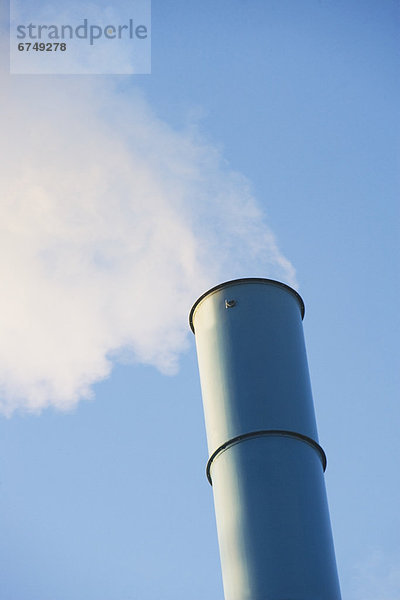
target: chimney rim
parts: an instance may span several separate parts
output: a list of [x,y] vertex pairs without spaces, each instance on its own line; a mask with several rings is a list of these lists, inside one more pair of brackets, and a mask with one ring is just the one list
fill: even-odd
[[211,288],[205,292],[196,300],[191,309],[189,315],[189,324],[192,331],[195,335],[194,323],[193,320],[195,311],[200,303],[208,296],[226,287],[234,285],[257,283],[272,285],[285,289],[295,296],[299,304],[302,320],[304,319],[305,313],[305,305],[302,298],[298,292],[288,285],[280,281],[266,278],[261,278],[254,277],[250,278],[241,278],[227,281],[219,284]]

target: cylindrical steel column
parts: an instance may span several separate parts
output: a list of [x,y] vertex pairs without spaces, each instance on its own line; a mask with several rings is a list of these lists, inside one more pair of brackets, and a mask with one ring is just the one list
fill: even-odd
[[341,600],[323,473],[326,466],[325,454],[318,441],[302,326],[304,307],[301,297],[288,286],[272,280],[253,278],[227,282],[212,289],[198,299],[190,312],[190,325],[195,334],[210,458],[207,465],[207,475],[213,489],[224,589],[226,600]]

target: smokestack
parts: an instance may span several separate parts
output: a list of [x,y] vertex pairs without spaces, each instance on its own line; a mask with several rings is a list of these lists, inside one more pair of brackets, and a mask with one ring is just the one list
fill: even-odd
[[207,477],[213,488],[225,600],[341,600],[324,480],[326,458],[318,440],[302,325],[304,302],[291,287],[276,281],[258,278],[232,280],[212,288],[197,300],[190,313],[190,326],[195,334],[209,451]]

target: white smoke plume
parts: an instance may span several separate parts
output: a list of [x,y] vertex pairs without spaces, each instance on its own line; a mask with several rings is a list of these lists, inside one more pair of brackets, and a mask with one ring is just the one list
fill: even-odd
[[367,550],[363,561],[360,561],[353,569],[352,578],[350,582],[349,595],[350,600],[398,600],[400,597],[400,556],[398,552],[393,552],[385,551],[380,547]]
[[110,375],[113,362],[123,355],[139,362],[150,364],[167,373],[174,373],[188,340],[187,313],[197,296],[220,281],[242,276],[276,277],[295,286],[294,267],[282,256],[244,177],[230,169],[216,147],[202,140],[195,129],[177,131],[157,117],[138,90],[119,91],[115,79],[103,78],[12,76],[2,72],[0,110],[1,124],[0,243],[0,411],[7,416],[16,410],[37,412],[49,405],[67,411],[82,398],[90,397],[92,384]]

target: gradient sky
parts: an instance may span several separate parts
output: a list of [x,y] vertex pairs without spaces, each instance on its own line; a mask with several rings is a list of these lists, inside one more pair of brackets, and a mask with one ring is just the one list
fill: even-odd
[[[205,285],[233,275],[274,275],[276,263],[290,280],[292,263],[306,308],[304,326],[320,441],[328,457],[326,480],[342,595],[345,600],[396,600],[400,599],[399,360],[399,48],[400,4],[393,0],[229,0],[193,2],[152,0],[152,74],[140,76],[12,76],[3,73],[3,182],[11,176],[7,157],[21,155],[32,167],[28,185],[60,179],[60,164],[66,164],[72,176],[59,184],[60,194],[76,189],[72,213],[80,218],[92,191],[90,174],[112,199],[136,187],[151,197],[155,173],[162,171],[156,187],[163,218],[145,224],[163,232],[153,251],[173,258],[207,242],[202,258],[163,275],[151,271],[154,254],[145,255],[140,269],[122,268],[114,279],[113,262],[107,264],[111,279],[97,278],[86,294],[87,310],[80,313],[79,329],[89,329],[87,314],[103,314],[97,297],[124,299],[110,311],[116,329],[129,329],[135,310],[143,311],[150,325],[126,343],[135,350],[136,363],[127,353],[118,353],[125,336],[103,329],[100,344],[117,359],[110,377],[103,353],[87,363],[92,375],[79,387],[73,381],[67,389],[83,392],[90,385],[95,393],[65,413],[50,406],[37,415],[21,410],[0,419],[0,597],[4,600],[221,600],[223,596],[211,489],[205,477],[207,451],[194,343],[186,321],[191,305]],[[9,359],[9,347],[16,357],[2,372],[1,389],[16,392],[20,372],[19,407],[35,380],[26,376],[29,356],[26,338],[13,336],[5,309],[20,307],[17,295],[4,285],[1,355]],[[67,253],[79,242],[79,250],[71,264],[58,252],[59,263],[72,269],[67,284],[64,275],[53,298],[78,307],[86,283],[72,278],[87,248],[74,236]],[[150,271],[148,314],[136,299],[138,287],[120,294],[120,281]],[[3,248],[3,282],[22,264],[20,245],[11,243]],[[169,361],[142,340],[158,337],[181,367],[175,375],[167,375]],[[29,206],[41,199],[42,222],[64,222],[40,196],[28,197]],[[131,179],[119,168],[142,155],[146,166]],[[94,105],[109,127],[99,132],[97,120],[89,124],[93,97],[100,98]],[[15,220],[6,234],[33,235],[24,220]],[[261,225],[274,233],[278,246],[261,239],[258,208],[265,215]],[[43,138],[23,143],[30,126],[43,132]],[[79,164],[92,168],[85,155],[90,151],[101,168],[87,172]],[[252,233],[259,242],[245,274]],[[113,179],[101,173],[110,161],[120,178]],[[78,381],[86,355],[76,347]],[[125,256],[136,251],[128,242],[130,229],[122,238]],[[62,325],[64,309],[53,312],[55,330]],[[25,318],[28,324],[38,318],[27,302]],[[42,353],[40,336],[32,325],[36,337],[28,341]],[[103,234],[109,213],[104,212],[97,235]],[[59,338],[60,355],[69,357],[64,339]],[[0,200],[8,210],[13,203],[4,195]],[[140,212],[127,223],[142,223]],[[221,258],[216,240],[221,229]],[[59,235],[72,236],[69,225]],[[124,212],[117,226],[123,230]],[[187,240],[185,226],[194,234]]]

